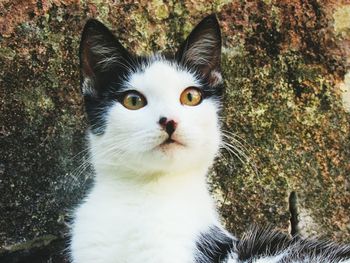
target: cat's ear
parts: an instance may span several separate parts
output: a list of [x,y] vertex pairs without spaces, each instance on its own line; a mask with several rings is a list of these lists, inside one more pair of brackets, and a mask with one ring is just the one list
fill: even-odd
[[221,70],[220,66],[221,58],[221,34],[218,20],[214,14],[206,17],[195,27],[182,45],[176,55],[176,59],[182,64],[195,69],[212,84],[215,84],[221,81]]
[[106,83],[106,81],[110,72],[120,72],[120,70],[127,62],[131,56],[129,52],[122,46],[110,30],[100,22],[94,19],[89,19],[85,25],[82,35],[80,45],[80,64],[82,87],[83,94],[92,94],[100,91]]

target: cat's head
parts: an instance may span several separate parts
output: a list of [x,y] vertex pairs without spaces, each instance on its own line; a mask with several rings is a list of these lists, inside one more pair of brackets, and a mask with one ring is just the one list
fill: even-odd
[[90,141],[93,163],[97,171],[130,170],[134,175],[142,176],[155,174],[178,173],[194,170],[207,169],[211,164],[218,150],[221,140],[218,113],[221,106],[220,99],[223,88],[220,67],[221,45],[221,37],[219,25],[215,16],[211,15],[202,20],[193,30],[174,56],[169,58],[159,54],[146,57],[140,57],[129,53],[103,24],[95,20],[90,20],[85,24],[80,47],[81,85],[87,114],[90,125]]

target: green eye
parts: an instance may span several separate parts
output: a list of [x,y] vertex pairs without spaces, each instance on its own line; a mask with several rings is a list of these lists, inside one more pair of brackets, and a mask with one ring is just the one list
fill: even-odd
[[131,91],[127,93],[126,93],[121,102],[123,106],[130,110],[137,110],[144,107],[147,103],[146,100],[143,95],[135,91]]

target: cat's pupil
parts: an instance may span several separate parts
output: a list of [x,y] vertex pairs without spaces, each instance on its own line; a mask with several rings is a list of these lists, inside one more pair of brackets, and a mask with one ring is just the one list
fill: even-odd
[[193,98],[192,94],[190,93],[188,93],[187,96],[188,100],[191,102]]
[[136,106],[137,104],[137,97],[136,96],[132,96],[131,101],[133,106]]

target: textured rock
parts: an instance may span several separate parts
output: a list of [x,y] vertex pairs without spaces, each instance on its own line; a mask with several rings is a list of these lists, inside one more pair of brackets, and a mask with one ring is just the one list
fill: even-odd
[[[51,1],[15,1],[5,0],[0,3],[0,237],[0,258],[10,262],[27,262],[32,255],[64,247],[63,237],[67,231],[66,224],[69,220],[69,211],[81,198],[91,182],[91,171],[81,162],[87,158],[84,143],[85,122],[79,88],[78,61],[77,54],[80,32],[87,17],[96,17],[115,30],[122,43],[135,53],[148,53],[155,50],[174,50],[198,21],[207,14],[217,12],[222,28],[224,46],[223,65],[227,90],[225,98],[225,130],[231,133],[239,143],[227,138],[242,154],[238,157],[223,150],[210,179],[223,216],[232,232],[239,233],[252,223],[271,224],[287,231],[289,226],[288,197],[295,190],[299,197],[300,228],[303,234],[320,234],[339,241],[350,241],[350,116],[343,105],[345,75],[349,70],[350,57],[349,2],[345,0],[339,1],[239,1],[143,1],[133,2],[57,0]],[[51,262],[62,262],[62,256],[51,256]],[[50,255],[45,255],[45,260],[49,261]]]

